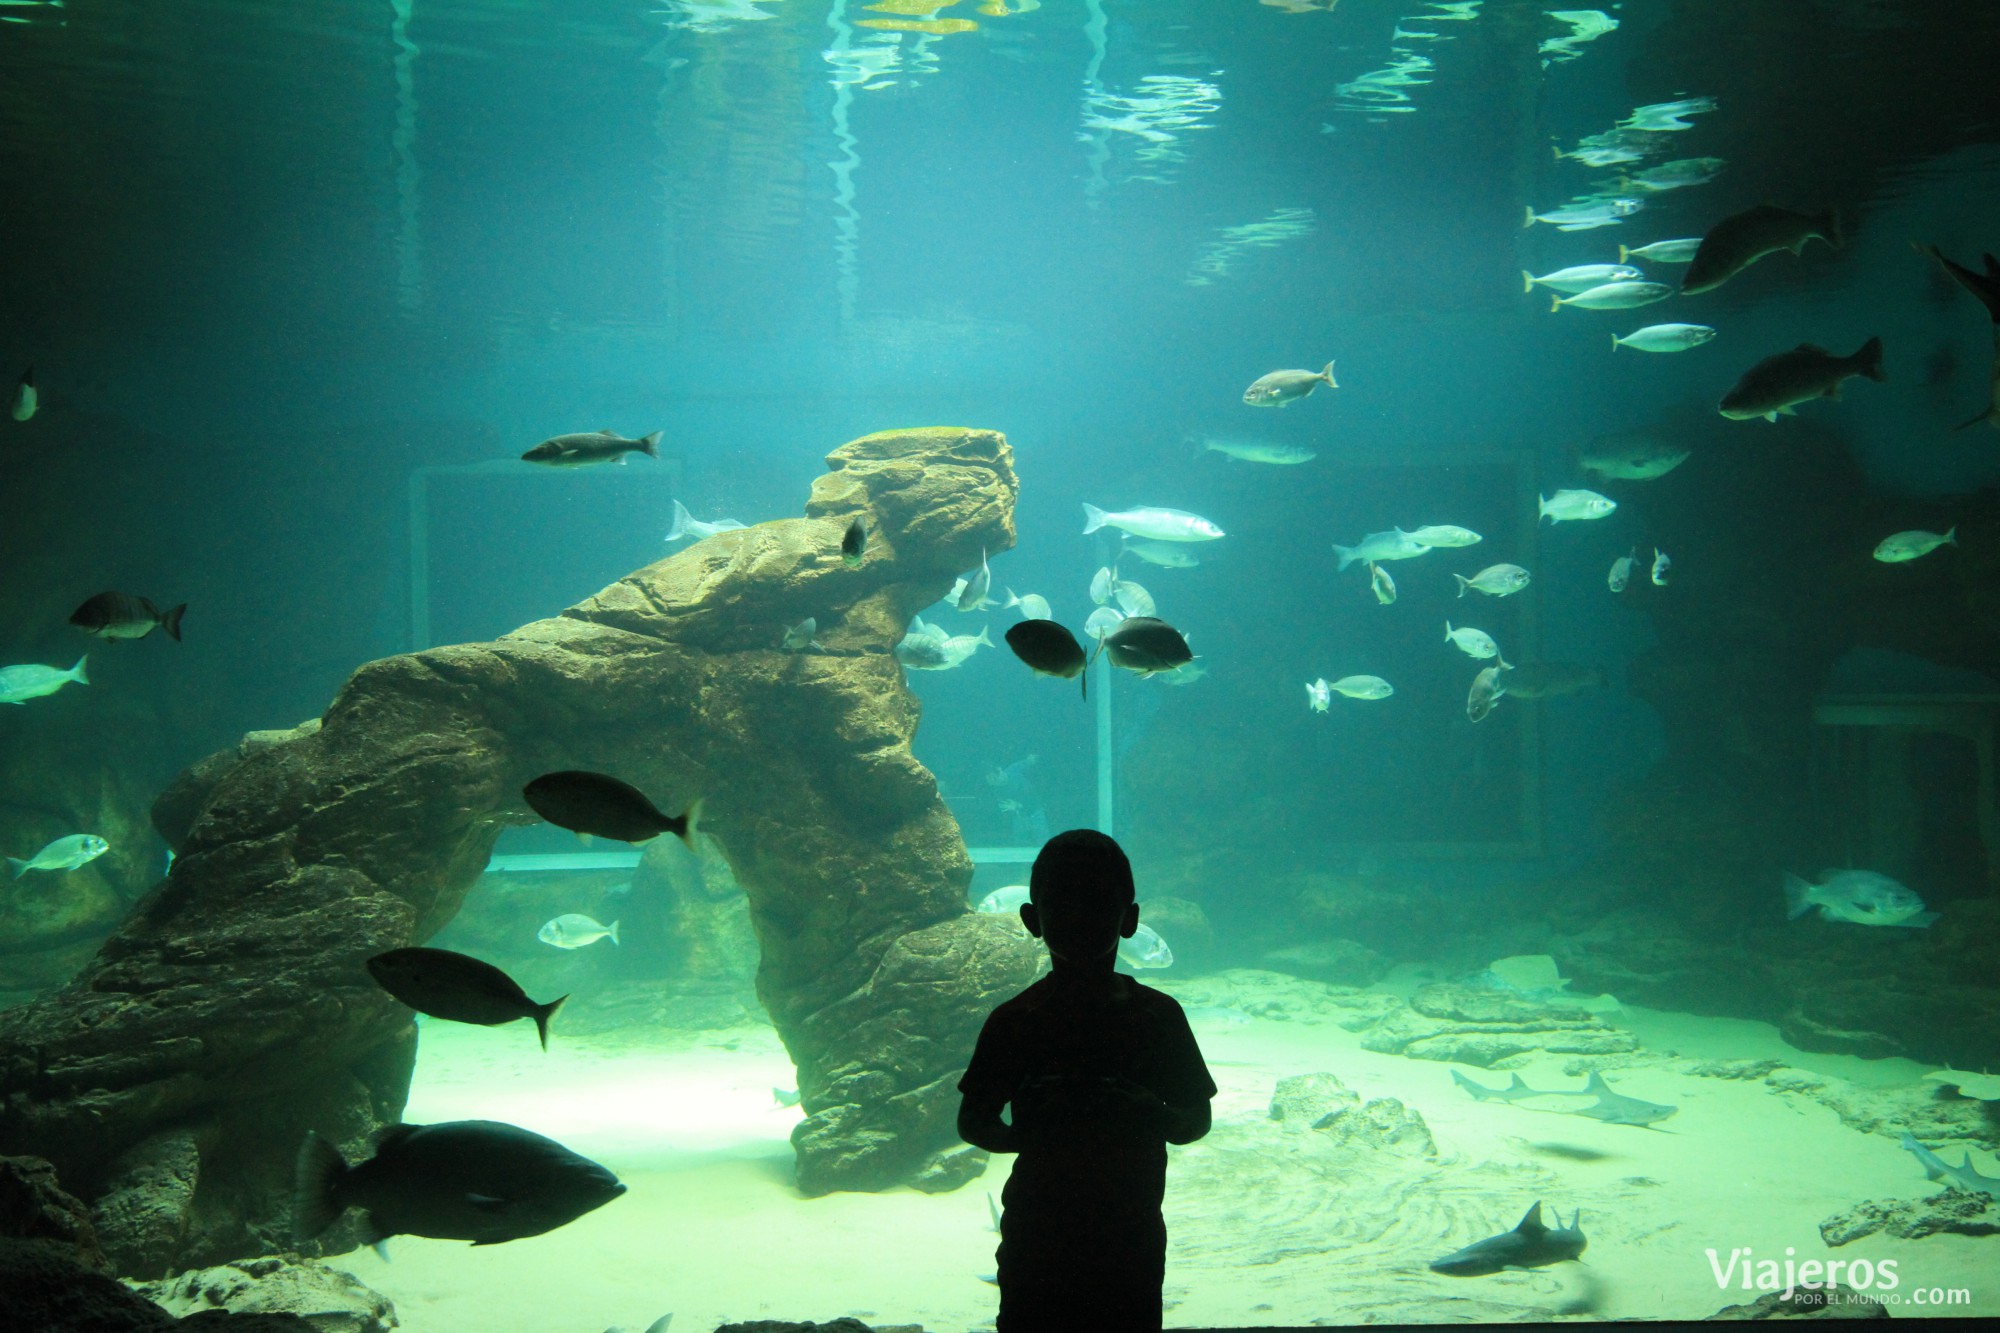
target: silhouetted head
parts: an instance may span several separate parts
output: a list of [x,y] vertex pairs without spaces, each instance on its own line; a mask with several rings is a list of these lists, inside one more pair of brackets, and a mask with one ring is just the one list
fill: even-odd
[[1035,860],[1030,877],[1030,901],[1021,908],[1021,919],[1031,933],[1047,942],[1054,964],[1111,967],[1115,960],[1118,939],[1133,936],[1138,920],[1134,881],[1129,859],[1113,838],[1091,829],[1077,829],[1058,834],[1046,843]]

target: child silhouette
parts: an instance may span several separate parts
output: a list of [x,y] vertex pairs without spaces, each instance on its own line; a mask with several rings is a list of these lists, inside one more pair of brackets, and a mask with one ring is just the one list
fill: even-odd
[[1133,935],[1139,918],[1130,863],[1114,839],[1093,830],[1071,830],[1048,841],[1035,860],[1021,920],[1049,949],[1052,971],[988,1016],[960,1085],[959,1134],[990,1152],[1019,1154],[1002,1196],[998,1333],[1157,1333],[1161,1328],[1166,1232],[1161,1212],[1169,1143],[1193,1143],[1210,1129],[1210,1100],[1217,1092],[1183,1012],[1172,998],[1114,970],[1118,940]]

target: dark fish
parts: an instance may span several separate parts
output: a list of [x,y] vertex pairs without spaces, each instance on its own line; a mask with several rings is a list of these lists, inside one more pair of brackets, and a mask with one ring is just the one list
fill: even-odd
[[696,801],[678,818],[661,813],[645,795],[625,782],[603,774],[585,771],[558,771],[539,776],[524,787],[523,796],[534,811],[549,822],[572,831],[634,843],[646,841],[668,831],[693,847],[701,801]]
[[86,633],[109,640],[145,638],[157,628],[176,641],[181,641],[180,625],[187,604],[177,605],[164,612],[147,598],[108,590],[89,598],[72,613],[69,623]]
[[1173,670],[1193,660],[1193,655],[1183,636],[1167,623],[1154,617],[1134,616],[1122,620],[1100,640],[1099,651],[1108,653],[1113,665],[1145,675]]
[[1558,1213],[1556,1229],[1547,1227],[1541,1220],[1541,1205],[1539,1201],[1531,1207],[1514,1230],[1476,1242],[1430,1263],[1430,1271],[1453,1276],[1483,1276],[1509,1269],[1536,1268],[1563,1261],[1578,1259],[1588,1243],[1580,1229],[1580,1210],[1564,1227]]
[[849,567],[857,566],[861,563],[866,546],[867,534],[866,526],[861,518],[856,517],[845,531],[841,545],[842,562]]
[[544,1050],[548,1048],[548,1023],[568,996],[543,1004],[533,1001],[511,977],[500,968],[461,953],[436,948],[412,947],[388,951],[367,960],[366,967],[380,986],[398,1001],[431,1017],[491,1027],[525,1018],[533,1018]]
[[1690,295],[1714,289],[1760,258],[1782,249],[1798,255],[1808,239],[1818,237],[1837,249],[1845,244],[1837,215],[1832,209],[1813,216],[1770,205],[1759,205],[1721,220],[1705,234],[1681,282],[1680,293]]
[[1005,632],[1006,642],[1015,655],[1035,672],[1063,678],[1082,677],[1084,695],[1087,699],[1086,655],[1079,643],[1067,628],[1052,620],[1032,619],[1019,622]]
[[1722,399],[1717,408],[1726,419],[1743,420],[1759,417],[1775,422],[1780,413],[1790,413],[1794,405],[1822,397],[1838,400],[1840,384],[1847,378],[1858,374],[1879,382],[1887,379],[1881,365],[1883,349],[1880,337],[1874,337],[1848,357],[1839,357],[1814,344],[1802,344],[1792,350],[1770,356],[1751,367]]
[[1507,692],[1500,682],[1501,672],[1507,669],[1505,662],[1496,662],[1496,665],[1487,667],[1478,672],[1468,692],[1466,710],[1469,721],[1476,723],[1488,716],[1499,699]]
[[350,1206],[366,1210],[363,1238],[371,1245],[397,1233],[491,1245],[551,1231],[623,1194],[626,1188],[609,1170],[543,1136],[499,1121],[454,1121],[425,1126],[401,1124],[384,1131],[370,1160],[350,1166],[333,1145],[309,1133],[296,1163],[292,1223],[301,1240],[318,1236]]
[[1608,674],[1603,667],[1559,662],[1532,662],[1514,664],[1505,675],[1504,693],[1511,697],[1533,700],[1562,696],[1605,687],[1608,683]]
[[1917,250],[1935,260],[1949,276],[1984,305],[1992,321],[2000,324],[2000,262],[1989,252],[1982,256],[1985,268],[1983,274],[1964,267],[1945,257],[1937,247],[1913,242]]
[[572,433],[548,439],[521,455],[524,461],[556,467],[580,467],[614,462],[623,463],[627,454],[638,452],[657,458],[658,448],[663,432],[656,431],[634,440],[622,437],[607,429],[597,432]]

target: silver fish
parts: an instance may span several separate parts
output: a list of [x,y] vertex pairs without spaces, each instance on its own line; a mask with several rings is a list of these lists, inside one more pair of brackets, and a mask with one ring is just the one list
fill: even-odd
[[1355,562],[1377,562],[1418,557],[1428,553],[1433,547],[1415,540],[1412,535],[1397,527],[1387,531],[1368,534],[1352,548],[1333,543],[1332,549],[1338,557],[1338,569],[1343,571]]
[[1636,257],[1655,263],[1680,264],[1690,262],[1699,248],[1701,237],[1660,240],[1638,248],[1619,247],[1621,262]]
[[1126,536],[1120,549],[1120,554],[1129,553],[1148,563],[1167,568],[1187,568],[1198,567],[1201,563],[1200,559],[1182,543],[1151,540],[1134,540]]
[[1938,918],[1939,913],[1927,911],[1921,897],[1899,882],[1873,871],[1850,870],[1828,873],[1821,885],[1811,885],[1793,875],[1786,875],[1784,889],[1788,919],[1796,919],[1817,906],[1823,920],[1875,926],[1926,927]]
[[1085,502],[1083,506],[1086,519],[1085,536],[1107,526],[1114,527],[1139,537],[1172,542],[1195,542],[1215,540],[1226,535],[1221,528],[1206,518],[1184,511],[1158,507],[1141,507],[1112,514]]
[[1642,279],[1644,275],[1640,269],[1621,263],[1617,264],[1595,264],[1571,266],[1538,277],[1523,269],[1523,292],[1531,292],[1535,284],[1566,293],[1578,293],[1609,283]]
[[800,653],[809,648],[825,652],[824,646],[816,641],[817,623],[815,617],[808,617],[785,631],[781,643],[781,650],[790,653]]
[[1490,634],[1476,628],[1462,627],[1456,629],[1447,621],[1445,627],[1446,641],[1453,644],[1469,656],[1481,660],[1495,658],[1500,654],[1497,644]]
[[1625,336],[1612,335],[1613,348],[1624,346],[1651,353],[1676,353],[1704,345],[1718,335],[1712,326],[1684,323],[1665,323],[1642,327]]
[[1120,939],[1117,946],[1117,954],[1119,961],[1134,969],[1158,969],[1170,967],[1174,961],[1172,952],[1166,941],[1149,927],[1142,923],[1136,926],[1133,936],[1128,939]]
[[1203,437],[1201,443],[1203,451],[1220,453],[1234,460],[1280,465],[1298,465],[1312,460],[1318,456],[1315,451],[1298,446],[1257,441],[1210,437]]
[[1371,675],[1350,675],[1331,682],[1329,686],[1332,691],[1351,698],[1366,700],[1378,700],[1390,697],[1394,694],[1394,687],[1382,677]]
[[1117,582],[1116,571],[1110,567],[1101,567],[1093,576],[1089,589],[1089,596],[1094,604],[1101,606],[1109,602]]
[[1628,585],[1636,560],[1634,554],[1616,559],[1610,568],[1607,578],[1607,586],[1612,593],[1622,592]]
[[1919,530],[1902,531],[1883,539],[1874,549],[1873,558],[1884,563],[1899,563],[1917,559],[1944,545],[1957,545],[1955,525],[1942,534]]
[[1551,312],[1557,311],[1566,306],[1592,310],[1629,309],[1657,302],[1673,295],[1673,289],[1665,284],[1641,281],[1619,281],[1591,288],[1567,297],[1551,296]]
[[1371,561],[1370,566],[1372,591],[1379,604],[1386,605],[1393,604],[1397,598],[1397,588],[1390,574],[1378,564]]
[[672,524],[664,539],[668,543],[690,537],[705,539],[722,532],[745,529],[747,525],[735,520],[726,518],[708,522],[695,519],[685,505],[675,498],[672,502],[674,516]]
[[1504,692],[1500,682],[1500,676],[1505,667],[1504,662],[1496,662],[1496,665],[1483,668],[1475,677],[1468,694],[1466,709],[1468,719],[1475,724],[1487,716]]
[[1334,362],[1330,361],[1320,373],[1299,369],[1278,370],[1263,375],[1245,390],[1241,400],[1247,405],[1265,407],[1283,407],[1310,394],[1322,383],[1331,388],[1339,388],[1333,376]]
[[1618,503],[1594,491],[1582,489],[1560,489],[1551,497],[1539,497],[1538,519],[1547,518],[1554,522],[1602,519],[1615,511]]
[[1046,598],[1032,593],[1025,596],[1017,596],[1011,588],[1006,588],[1007,599],[1002,605],[1002,609],[1018,609],[1024,619],[1052,619],[1052,609]]
[[1412,531],[1407,535],[1412,540],[1430,548],[1460,548],[1480,543],[1483,539],[1481,535],[1461,526],[1445,524],[1441,525],[1427,525]]
[[1331,693],[1331,686],[1323,677],[1305,684],[1308,697],[1309,707],[1313,712],[1326,713],[1330,707]]
[[1155,600],[1147,589],[1134,582],[1120,579],[1115,585],[1112,596],[1118,607],[1129,617],[1154,615],[1156,610]]
[[1084,627],[1086,635],[1100,640],[1126,618],[1124,612],[1113,606],[1103,606],[1092,612],[1086,621]]
[[536,937],[542,942],[563,949],[573,949],[585,947],[599,940],[609,938],[614,945],[619,944],[619,922],[615,921],[607,926],[582,913],[567,913],[552,919],[542,926]]
[[1670,557],[1662,550],[1655,548],[1650,574],[1651,582],[1656,586],[1667,586],[1672,562]]
[[1514,594],[1528,586],[1531,576],[1527,570],[1517,565],[1502,563],[1487,567],[1470,578],[1454,574],[1459,586],[1458,596],[1463,597],[1469,588],[1491,596],[1502,597]]
[[1653,433],[1641,431],[1601,436],[1580,451],[1579,466],[1613,480],[1652,480],[1669,473],[1690,456],[1690,451]]
[[109,844],[104,838],[93,834],[75,834],[53,840],[29,858],[5,858],[11,877],[18,879],[30,871],[67,871],[75,869],[97,858],[109,850]]
[[69,683],[90,684],[86,669],[87,655],[67,670],[36,664],[29,664],[0,667],[0,704],[21,704],[30,699],[53,694]]
[[982,547],[982,563],[979,571],[967,580],[966,586],[956,602],[957,609],[966,612],[975,611],[989,606],[990,574],[985,549]]

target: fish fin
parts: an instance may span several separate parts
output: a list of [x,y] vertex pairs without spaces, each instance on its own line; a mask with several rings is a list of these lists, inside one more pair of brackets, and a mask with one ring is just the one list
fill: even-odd
[[675,830],[676,835],[692,850],[696,849],[695,837],[698,831],[698,826],[706,798],[698,798],[689,805],[679,822],[681,827]]
[[1453,642],[1453,634],[1452,627],[1448,619],[1445,623],[1445,641],[1448,643]]
[[1959,545],[1956,538],[1956,526],[1950,527],[1944,536],[1941,544],[1949,544],[1955,546]]
[[1534,282],[1534,278],[1530,271],[1522,269],[1523,285],[1523,290],[1524,294],[1531,293]]
[[1763,417],[1767,422],[1775,424],[1777,422],[1779,413],[1775,411],[1764,413]]
[[654,431],[642,437],[639,442],[641,448],[647,455],[656,458],[660,457],[658,447],[663,435],[663,431]]
[[533,1014],[540,1041],[541,1048],[546,1052],[548,1047],[550,1021],[570,996],[565,995],[545,1005],[537,1006]]
[[1537,220],[1531,205],[1524,205],[1524,220],[1522,224],[1523,230],[1533,226]]
[[1525,1214],[1514,1230],[1518,1232],[1539,1231],[1546,1229],[1540,1215],[1542,1203],[1538,1199]]
[[1560,295],[1551,293],[1551,313],[1558,312],[1564,300]]
[[1086,663],[1085,668],[1078,673],[1080,685],[1080,691],[1082,699],[1087,701],[1088,697],[1087,691],[1088,667],[1088,663]]
[[321,1234],[338,1218],[344,1207],[337,1199],[339,1184],[350,1169],[338,1149],[314,1132],[309,1131],[295,1161],[292,1206],[293,1233],[301,1240],[309,1240]]
[[594,841],[594,835],[578,830],[576,834],[582,844],[586,846],[592,845]]
[[1457,580],[1459,586],[1457,596],[1461,598],[1465,595],[1465,591],[1470,585],[1470,580],[1454,573],[1452,577]]
[[1811,906],[1809,895],[1811,886],[1795,875],[1786,874],[1783,889],[1787,912],[1787,919],[1796,919],[1810,910]]
[[1107,518],[1107,512],[1086,502],[1082,505],[1087,523],[1082,534],[1087,535],[1097,531],[1105,525]]
[[1339,387],[1333,376],[1335,362],[1330,359],[1320,375],[1331,389]]
[[1336,543],[1332,548],[1339,559],[1338,570],[1343,571],[1353,563],[1357,557],[1354,548],[1342,546]]
[[620,921],[614,920],[607,929],[608,936],[615,946],[620,944],[619,931]]
[[8,857],[6,859],[11,878],[18,879],[23,877],[29,868],[28,862],[20,858]]
[[187,604],[181,604],[172,608],[159,618],[160,627],[176,642],[180,642],[182,638],[180,627],[183,616],[187,608]]
[[1972,417],[1954,427],[1954,431],[1961,431],[1969,427],[1984,423],[2000,428],[2000,406],[1994,406],[1983,410]]
[[667,543],[678,540],[688,535],[688,524],[692,522],[692,514],[677,498],[672,501],[673,509],[673,522],[664,539]]
[[1604,1081],[1599,1071],[1593,1070],[1588,1076],[1585,1091],[1601,1094],[1608,1094],[1612,1091]]
[[1619,255],[1619,262],[1622,264],[1628,262],[1631,255],[1629,248],[1622,244],[1618,245]]
[[1829,208],[1817,220],[1818,226],[1822,228],[1823,238],[1835,249],[1844,249],[1847,240],[1839,209]]
[[988,626],[983,625],[980,633],[975,640],[976,643],[983,644],[987,646],[994,646],[988,634]]
[[1880,336],[1870,338],[1854,355],[1852,359],[1859,362],[1857,369],[1859,373],[1877,382],[1884,382],[1887,378],[1882,366],[1883,345]]
[[1837,381],[1825,390],[1821,397],[1835,401],[1840,401],[1842,397],[1840,383]]
[[1610,334],[1612,347],[1614,351],[1621,345],[1621,340],[1617,334]]
[[86,684],[90,683],[86,670],[87,654],[80,657],[67,674],[75,683]]

